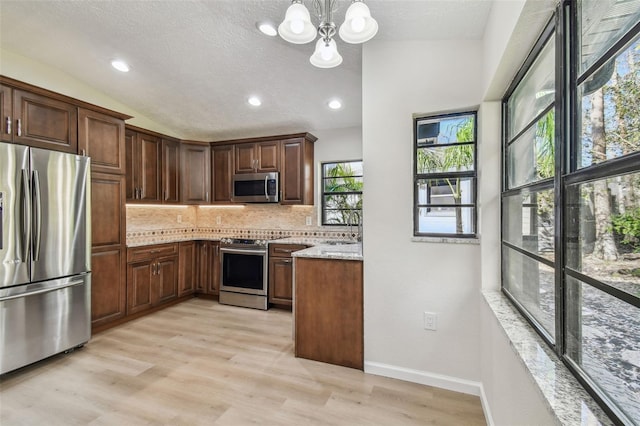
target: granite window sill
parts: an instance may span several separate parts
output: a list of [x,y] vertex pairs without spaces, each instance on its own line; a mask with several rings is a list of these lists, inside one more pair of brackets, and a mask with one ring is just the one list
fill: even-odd
[[547,406],[560,425],[592,425],[596,424],[609,425],[613,423],[586,391],[551,349],[516,310],[502,293],[498,291],[483,292],[484,299],[496,317],[510,342],[511,346],[538,388]]

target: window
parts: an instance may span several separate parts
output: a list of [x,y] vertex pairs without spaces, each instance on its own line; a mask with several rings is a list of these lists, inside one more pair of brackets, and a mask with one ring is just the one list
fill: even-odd
[[414,236],[425,236],[476,237],[476,111],[444,115],[416,118],[414,122],[415,153],[414,159]]
[[551,346],[585,387],[618,424],[640,424],[640,222],[640,6],[640,1],[607,1],[579,0],[562,2],[557,11],[558,18],[546,28],[503,100],[504,111],[502,218],[502,287],[504,292]]
[[334,162],[322,163],[322,225],[347,225],[357,223],[358,218],[350,219],[352,212],[356,211],[361,219],[362,211],[363,169],[361,160],[353,161]]

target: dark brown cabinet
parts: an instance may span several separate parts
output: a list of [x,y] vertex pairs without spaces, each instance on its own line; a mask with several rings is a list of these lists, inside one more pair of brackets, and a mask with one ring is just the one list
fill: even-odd
[[91,290],[91,318],[92,328],[100,327],[122,318],[126,315],[126,249],[119,247],[93,248],[91,260],[92,277]]
[[144,311],[177,298],[178,294],[178,265],[179,261],[178,250],[178,243],[129,248],[127,252],[127,314],[129,315]]
[[213,190],[212,202],[217,203],[226,203],[231,202],[232,188],[232,179],[234,171],[234,145],[212,145],[211,149],[212,163],[212,192]]
[[185,295],[192,294],[195,290],[198,273],[197,266],[196,243],[192,241],[179,243],[179,266],[178,289],[178,296],[180,297]]
[[219,293],[220,268],[219,263],[219,241],[197,241],[198,261],[198,277],[196,287],[196,292],[211,295],[218,295]]
[[78,109],[78,154],[91,157],[91,168],[92,172],[99,172],[117,174],[126,174],[124,144],[125,133],[125,125],[122,119],[110,116],[105,114],[82,108]]
[[127,127],[125,135],[126,155],[127,197],[127,201],[151,203],[160,201],[161,186],[161,139],[156,136],[132,130]]
[[180,203],[180,144],[178,140],[163,138],[162,141],[162,159],[161,157],[162,171],[161,175],[162,199],[163,203]]
[[181,202],[187,204],[205,204],[209,203],[209,197],[211,182],[211,165],[210,148],[208,144],[204,144],[187,142],[181,142],[181,166],[180,171],[181,179]]
[[281,154],[282,154],[280,174],[281,195],[280,200],[280,204],[295,204],[314,205],[314,142],[316,138],[308,134],[303,137],[298,137],[281,141]]
[[269,303],[284,306],[292,306],[293,263],[291,253],[308,247],[304,245],[280,244],[269,244],[269,262],[268,279],[269,283],[268,296]]
[[267,141],[256,143],[245,143],[235,145],[235,173],[277,172],[279,170],[280,154],[280,146],[279,141]]
[[2,85],[2,140],[42,148],[71,153],[78,153],[78,109],[76,105],[57,99],[25,90]]
[[363,369],[363,261],[328,259],[296,258],[295,279],[295,356],[359,369]]

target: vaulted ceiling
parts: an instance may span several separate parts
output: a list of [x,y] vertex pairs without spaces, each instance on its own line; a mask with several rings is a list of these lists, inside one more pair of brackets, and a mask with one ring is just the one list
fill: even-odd
[[[1,0],[0,5],[0,48],[47,64],[104,93],[174,131],[176,136],[189,139],[211,140],[356,126],[361,125],[361,45],[347,45],[337,37],[338,48],[344,59],[341,66],[331,69],[317,69],[308,62],[315,44],[293,45],[277,37],[267,37],[255,28],[258,21],[269,20],[277,24],[283,19],[290,0],[205,0],[137,1],[123,0],[101,1],[21,1]],[[466,39],[482,39],[493,0],[368,0],[368,4],[380,27],[374,41]],[[109,64],[114,57],[129,61],[131,71],[125,74],[115,71]],[[349,0],[336,0],[336,19],[338,26],[343,20]],[[326,105],[331,98],[341,98],[344,107],[338,111],[331,111]],[[259,108],[251,107],[246,102],[250,95],[259,95],[264,103]],[[309,0],[304,2],[313,11]]]

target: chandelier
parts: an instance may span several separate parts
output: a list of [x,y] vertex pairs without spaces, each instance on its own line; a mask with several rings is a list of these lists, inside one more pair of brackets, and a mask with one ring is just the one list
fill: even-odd
[[378,25],[375,19],[371,17],[369,9],[363,0],[353,0],[346,12],[344,22],[338,30],[333,18],[336,7],[336,0],[324,0],[324,5],[321,0],[312,0],[314,10],[320,24],[316,27],[312,24],[309,11],[302,0],[292,0],[286,12],[284,20],[278,27],[278,33],[286,41],[296,44],[303,44],[311,42],[319,35],[314,52],[310,59],[311,64],[320,68],[332,68],[342,64],[342,56],[339,54],[334,36],[338,32],[342,40],[348,43],[355,44],[363,43],[374,37],[378,30]]

